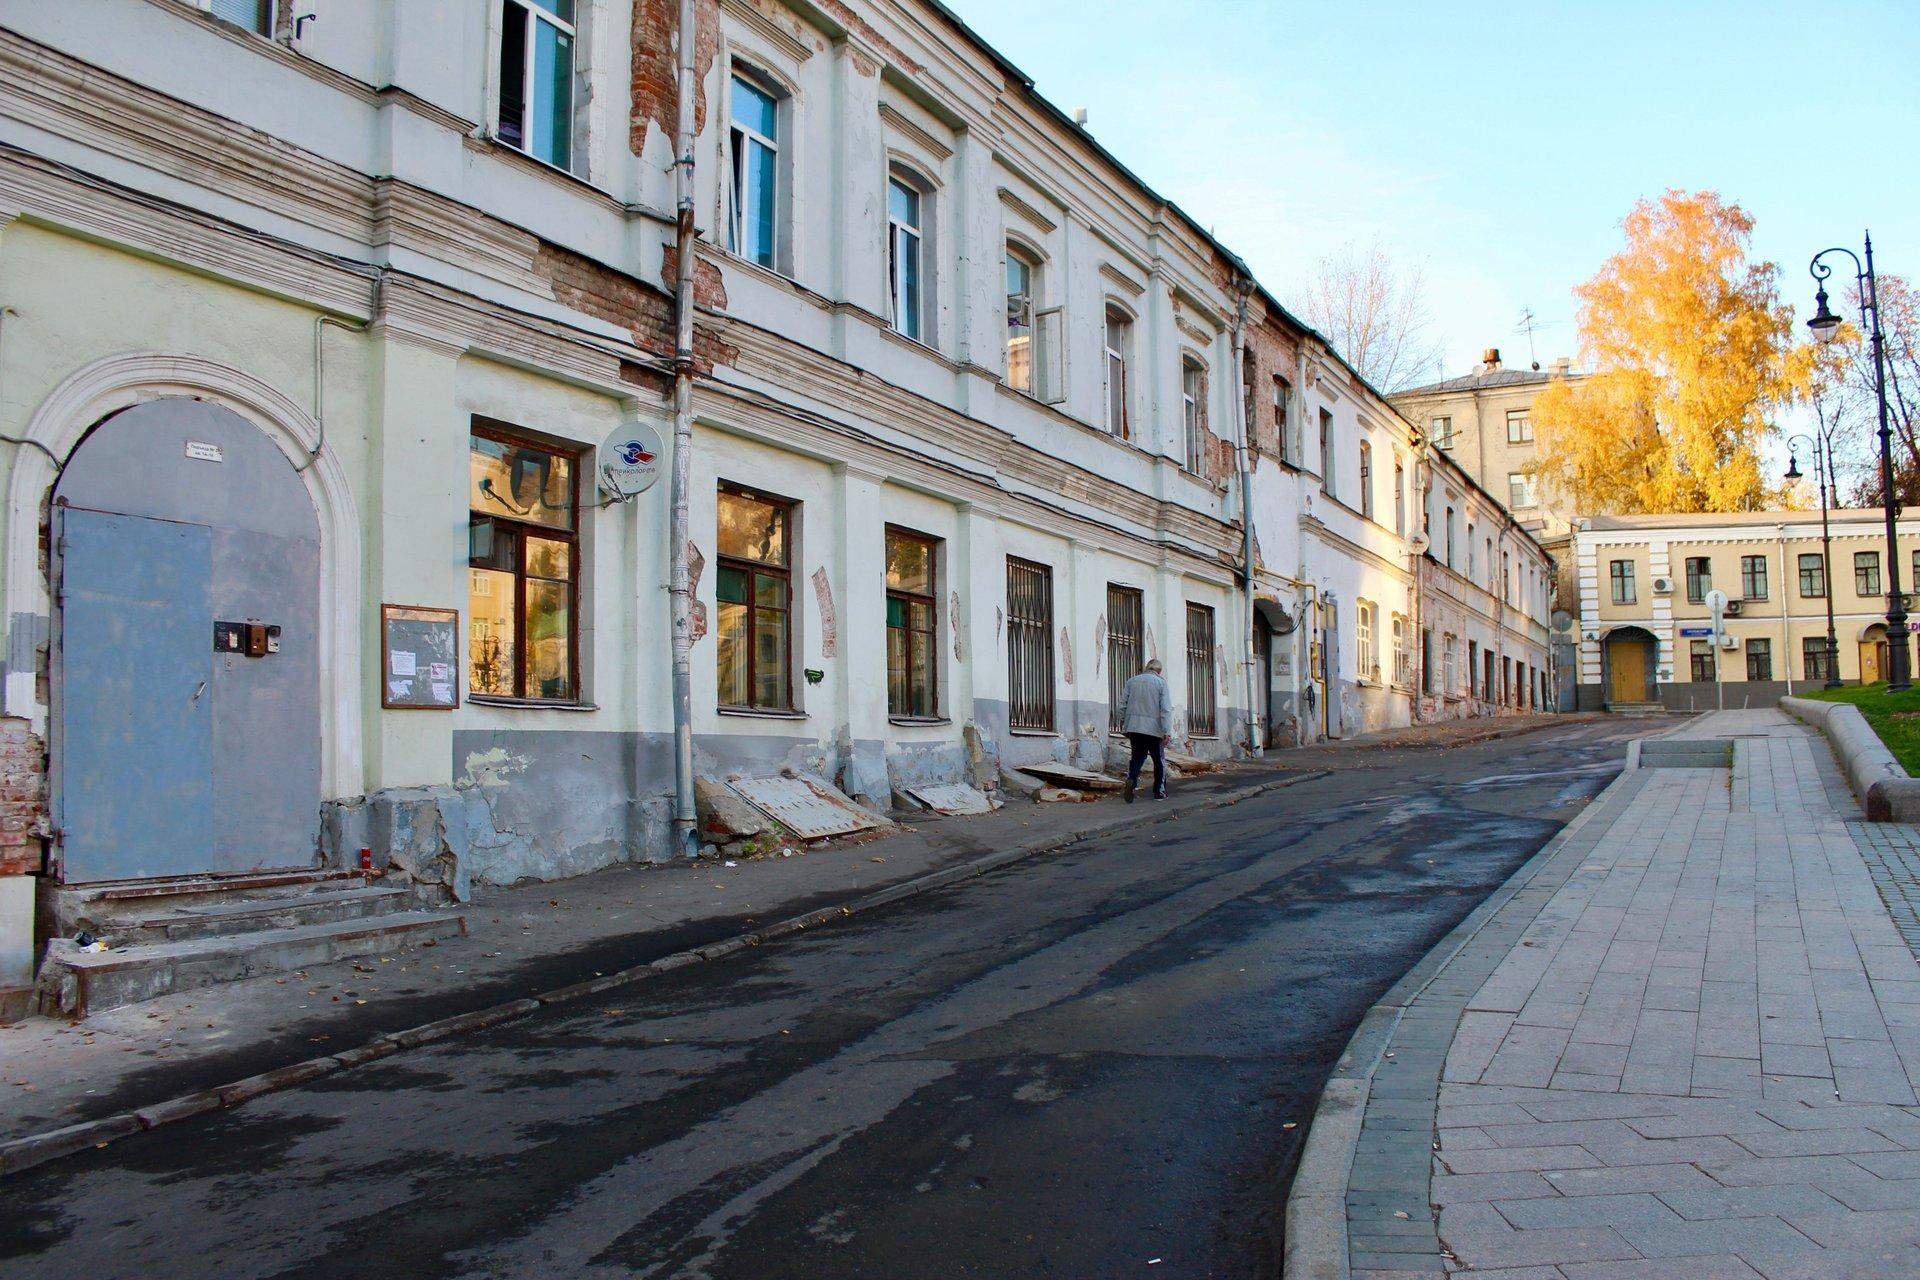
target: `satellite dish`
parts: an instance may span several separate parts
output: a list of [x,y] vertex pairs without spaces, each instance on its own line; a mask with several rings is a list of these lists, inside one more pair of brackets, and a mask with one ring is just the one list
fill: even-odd
[[657,481],[664,461],[664,449],[659,434],[644,423],[636,421],[618,428],[600,447],[597,460],[600,487],[615,499],[625,500],[644,492]]

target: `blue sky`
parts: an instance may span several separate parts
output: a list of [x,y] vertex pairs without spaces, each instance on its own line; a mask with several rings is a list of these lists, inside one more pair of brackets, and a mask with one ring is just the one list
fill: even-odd
[[1860,0],[1856,3],[1618,2],[1501,4],[1332,0],[948,0],[951,7],[1063,108],[1088,107],[1092,132],[1133,170],[1244,256],[1272,291],[1289,300],[1321,254],[1374,241],[1421,269],[1449,373],[1464,372],[1484,346],[1499,345],[1510,364],[1528,359],[1520,311],[1536,313],[1538,359],[1578,354],[1571,290],[1621,245],[1620,221],[1636,199],[1673,187],[1713,187],[1755,217],[1754,253],[1781,265],[1781,293],[1804,314],[1812,304],[1806,263],[1814,251],[1873,230],[1881,269],[1920,277],[1920,0]]

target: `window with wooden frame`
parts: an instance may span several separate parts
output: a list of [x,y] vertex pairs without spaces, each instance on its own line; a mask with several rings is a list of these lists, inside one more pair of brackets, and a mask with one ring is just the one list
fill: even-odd
[[1637,603],[1634,562],[1626,560],[1611,560],[1609,564],[1610,592],[1611,602],[1616,605],[1625,605]]
[[1768,599],[1768,587],[1767,558],[1762,555],[1745,555],[1741,561],[1742,593],[1744,599],[1749,600],[1763,601]]
[[1854,563],[1856,583],[1856,594],[1863,597],[1873,597],[1881,595],[1881,576],[1879,552],[1875,551],[1855,552]]
[[769,83],[742,66],[737,66],[731,76],[729,110],[728,249],[769,269],[780,269],[783,247],[779,233],[779,210],[781,198],[781,99]]
[[1290,418],[1291,386],[1287,378],[1276,373],[1273,378],[1273,411],[1280,460],[1289,465],[1298,466],[1298,451],[1293,436]]
[[1110,730],[1115,733],[1121,732],[1120,701],[1126,682],[1142,670],[1144,659],[1144,594],[1138,589],[1108,584],[1106,596],[1108,685],[1109,689]]
[[1689,603],[1700,604],[1704,602],[1706,592],[1712,589],[1710,557],[1687,557],[1684,562],[1686,599]]
[[1182,412],[1184,443],[1183,467],[1195,475],[1203,473],[1206,461],[1206,438],[1208,433],[1206,415],[1206,367],[1190,356],[1182,359]]
[[1826,573],[1824,556],[1820,553],[1803,553],[1798,555],[1799,594],[1803,598],[1824,598],[1826,594]]
[[1507,438],[1509,444],[1531,444],[1534,440],[1534,432],[1529,409],[1516,409],[1505,411]]
[[910,719],[933,719],[939,716],[938,686],[939,646],[937,595],[938,540],[891,526],[886,531],[886,602],[888,705],[891,717]]
[[1005,249],[1006,299],[1006,382],[1010,388],[1032,395],[1035,390],[1034,345],[1036,321],[1035,312],[1035,295],[1038,267],[1032,255],[1009,242]]
[[1369,442],[1362,440],[1359,444],[1358,456],[1359,466],[1359,501],[1361,514],[1370,520],[1374,514],[1373,482],[1372,473],[1372,448]]
[[910,339],[930,342],[927,323],[926,216],[933,199],[922,178],[900,168],[889,175],[887,187],[888,261],[891,327]]
[[1335,477],[1336,468],[1334,415],[1329,410],[1322,408],[1319,412],[1319,460],[1322,488],[1329,497],[1337,496]]
[[1404,465],[1396,461],[1393,480],[1394,530],[1396,534],[1404,536],[1406,532],[1406,494]]
[[475,419],[470,436],[469,620],[468,677],[470,696],[577,702],[578,458],[575,452],[517,435],[505,424]]
[[1007,557],[1007,610],[1009,681],[1009,721],[1011,728],[1051,732],[1055,727],[1055,694],[1052,637],[1053,611],[1051,568],[1014,557]]
[[718,492],[716,512],[716,601],[717,703],[724,709],[784,712],[792,710],[790,611],[793,503],[727,484]]
[[573,152],[574,0],[503,0],[497,135],[500,141],[559,168],[571,170]]
[[1217,735],[1217,678],[1214,611],[1211,607],[1190,603],[1186,607],[1186,643],[1188,698],[1188,729],[1191,736],[1210,737]]

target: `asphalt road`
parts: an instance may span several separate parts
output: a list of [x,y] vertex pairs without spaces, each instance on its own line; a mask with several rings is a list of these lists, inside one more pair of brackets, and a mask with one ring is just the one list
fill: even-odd
[[1298,764],[1331,772],[1255,799],[1020,863],[973,881],[616,993],[605,1005],[552,1011],[55,1163],[0,1184],[0,1272],[11,1280],[206,1277],[709,1277],[713,1278],[1275,1277],[1284,1194],[1322,1081],[1366,1007],[1612,777],[1636,726],[1591,722],[1447,750],[1301,752]]

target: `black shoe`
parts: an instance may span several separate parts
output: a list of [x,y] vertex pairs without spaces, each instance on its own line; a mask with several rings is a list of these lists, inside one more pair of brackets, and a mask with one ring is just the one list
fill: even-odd
[[1167,793],[1163,790],[1153,792],[1153,800],[1163,800],[1167,799]]
[[1133,780],[1128,780],[1123,789],[1123,795],[1125,802],[1130,804],[1134,802],[1135,797],[1136,785]]

